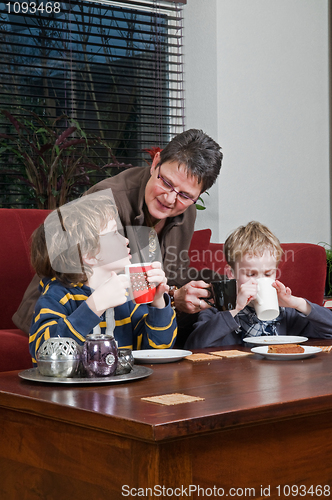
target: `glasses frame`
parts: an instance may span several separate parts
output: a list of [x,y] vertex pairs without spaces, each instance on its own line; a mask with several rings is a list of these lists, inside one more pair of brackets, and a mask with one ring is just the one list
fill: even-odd
[[[157,168],[158,168],[158,172],[157,179],[159,179],[171,190],[169,191],[164,191],[170,193],[175,192],[176,194],[176,199],[181,203],[185,204],[187,200],[192,202],[195,205],[199,198],[199,196],[195,199],[192,198],[184,193],[177,191],[170,182],[169,182],[160,174],[160,170],[161,166],[160,163]],[[180,198],[177,197],[180,196]]]

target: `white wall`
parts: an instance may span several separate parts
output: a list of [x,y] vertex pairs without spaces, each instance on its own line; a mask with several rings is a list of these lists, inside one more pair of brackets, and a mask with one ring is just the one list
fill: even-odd
[[185,8],[185,44],[186,128],[201,128],[212,136],[222,146],[224,154],[223,168],[216,187],[210,191],[211,196],[207,198],[208,209],[198,213],[196,228],[212,227],[212,241],[223,241],[233,229],[252,220],[258,220],[267,225],[284,242],[311,242],[330,241],[329,136],[328,61],[328,0],[189,0]]
[[[222,145],[218,138],[218,114],[217,110],[218,94],[217,62],[218,58],[217,45],[216,0],[187,0],[188,2],[184,9],[184,36],[186,109],[186,128],[196,128],[201,129]],[[203,194],[202,198],[207,210],[197,212],[196,229],[211,228],[214,241],[219,241],[219,204],[218,183],[209,190],[209,195]]]

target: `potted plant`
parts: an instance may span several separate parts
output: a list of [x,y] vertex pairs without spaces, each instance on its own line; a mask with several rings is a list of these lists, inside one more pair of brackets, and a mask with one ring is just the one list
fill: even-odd
[[[39,117],[35,112],[19,109],[20,114],[25,113],[20,119],[5,110],[1,110],[1,114],[8,119],[14,130],[14,134],[8,134],[0,133],[0,158],[4,157],[11,168],[2,170],[12,173],[32,190],[38,208],[53,209],[78,196],[82,187],[91,185],[90,175],[101,170],[132,166],[118,163],[109,146],[97,136],[88,138],[77,122],[64,115],[53,120]],[[99,153],[101,147],[110,161],[104,164],[104,160]],[[70,123],[66,128],[60,127],[61,122]],[[109,176],[109,170],[105,170]]]
[[321,245],[325,248],[326,254],[327,269],[326,273],[325,294],[325,296],[330,297],[332,296],[332,249],[331,245],[325,242],[321,242],[317,244]]

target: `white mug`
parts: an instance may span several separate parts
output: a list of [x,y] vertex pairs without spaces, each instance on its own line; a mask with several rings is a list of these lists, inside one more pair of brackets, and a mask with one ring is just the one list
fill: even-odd
[[258,318],[263,321],[267,321],[275,319],[279,314],[279,306],[277,292],[275,288],[271,285],[275,282],[274,278],[264,277],[257,279],[257,295],[254,304],[255,310]]

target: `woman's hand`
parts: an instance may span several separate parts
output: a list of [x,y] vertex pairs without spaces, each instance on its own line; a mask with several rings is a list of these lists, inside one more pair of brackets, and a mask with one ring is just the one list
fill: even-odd
[[192,281],[188,283],[174,292],[174,305],[178,311],[185,312],[191,314],[199,312],[201,310],[206,309],[210,307],[202,298],[210,298],[211,294],[209,289],[210,285],[201,280],[199,281]]

